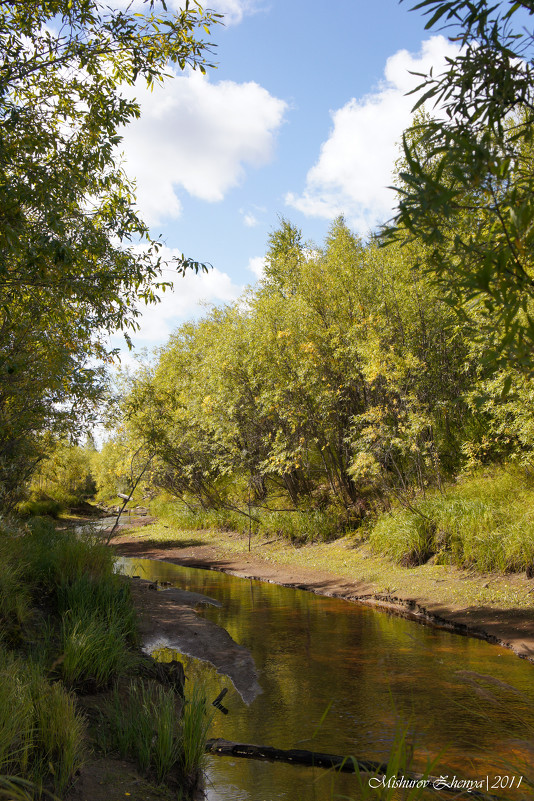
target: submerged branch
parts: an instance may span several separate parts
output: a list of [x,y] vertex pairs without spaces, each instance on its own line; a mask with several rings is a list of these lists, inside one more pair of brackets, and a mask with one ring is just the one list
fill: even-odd
[[[228,756],[269,761],[281,761],[291,764],[332,769],[337,771],[351,773],[362,772],[387,777],[389,764],[366,759],[329,754],[298,749],[283,750],[271,746],[267,746],[238,743],[219,738],[207,740],[205,752],[221,756]],[[424,782],[427,789],[439,792],[447,792],[458,796],[475,798],[487,801],[498,798],[475,789],[447,784],[443,777],[439,778],[406,770],[402,770],[392,776],[393,779],[404,780],[411,783],[403,786],[413,786],[412,783]]]

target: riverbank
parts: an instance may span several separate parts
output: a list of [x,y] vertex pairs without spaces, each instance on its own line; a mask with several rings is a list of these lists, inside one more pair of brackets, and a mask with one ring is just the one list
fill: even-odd
[[338,597],[383,609],[387,612],[480,638],[511,648],[516,654],[534,663],[534,580],[523,574],[483,574],[463,570],[450,565],[427,564],[410,568],[405,568],[370,553],[365,545],[348,537],[328,543],[311,544],[297,548],[283,540],[252,537],[249,551],[248,538],[231,532],[209,531],[181,531],[168,527],[161,521],[141,527],[124,528],[113,540],[114,549],[121,555],[163,560],[182,565],[223,571],[235,575],[308,590],[322,595]]

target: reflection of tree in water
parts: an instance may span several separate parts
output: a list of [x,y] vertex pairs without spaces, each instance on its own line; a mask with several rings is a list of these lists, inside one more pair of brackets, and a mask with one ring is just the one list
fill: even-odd
[[[415,768],[424,767],[427,755],[434,756],[446,747],[443,763],[463,776],[484,775],[495,766],[497,753],[517,764],[519,756],[528,754],[528,740],[513,720],[533,705],[532,666],[502,649],[480,641],[423,626],[347,602],[261,582],[240,579],[215,572],[186,569],[158,562],[151,577],[177,581],[180,587],[216,598],[223,603],[222,608],[203,607],[199,613],[227,629],[236,642],[252,650],[263,693],[247,708],[229,681],[204,663],[188,660],[185,673],[192,679],[200,672],[206,682],[209,700],[213,700],[224,686],[230,689],[223,703],[230,711],[225,717],[217,710],[210,736],[283,748],[295,747],[381,759],[388,756],[398,719],[412,721],[411,728],[418,736]],[[303,795],[303,799],[331,799],[329,794],[321,795],[325,779],[314,785],[311,774],[300,768],[298,782],[292,766],[265,766],[247,763],[232,767],[239,787],[264,787],[262,776],[291,782],[293,794],[279,796],[294,801],[309,783],[318,795]],[[492,682],[507,682],[524,694],[508,693],[505,703],[485,716],[479,691],[459,671],[489,675]],[[221,767],[216,761],[217,775],[230,769]],[[335,777],[345,785],[350,778]],[[269,800],[276,798],[272,785]],[[348,785],[345,792],[351,798],[352,791]],[[256,795],[242,798],[258,801]]]

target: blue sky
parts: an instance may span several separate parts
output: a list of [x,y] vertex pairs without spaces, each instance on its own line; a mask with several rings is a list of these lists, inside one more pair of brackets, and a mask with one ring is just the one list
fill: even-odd
[[395,196],[388,190],[401,132],[409,124],[412,101],[405,94],[415,83],[408,70],[440,69],[445,55],[455,53],[447,39],[425,31],[422,14],[409,11],[410,1],[399,5],[397,0],[339,0],[330,8],[317,0],[218,0],[211,5],[225,15],[225,25],[212,30],[218,68],[203,78],[197,73],[184,72],[151,93],[141,86],[135,88],[143,116],[123,131],[122,148],[126,172],[137,181],[139,207],[155,236],[162,235],[166,255],[182,252],[195,259],[211,263],[215,269],[206,276],[177,279],[174,292],[165,294],[161,304],[144,312],[141,331],[133,338],[138,348],[159,346],[179,323],[203,313],[199,303],[228,303],[260,275],[269,232],[276,228],[279,216],[287,217],[301,228],[305,239],[321,243],[333,217],[342,212],[353,229],[363,235],[390,216]]

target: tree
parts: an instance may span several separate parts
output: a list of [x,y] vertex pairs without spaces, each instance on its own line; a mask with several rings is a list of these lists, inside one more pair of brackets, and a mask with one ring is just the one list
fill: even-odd
[[448,60],[446,70],[440,75],[427,74],[415,91],[420,94],[415,109],[432,102],[441,108],[442,117],[422,117],[403,140],[404,166],[399,175],[399,204],[396,216],[386,235],[403,239],[407,231],[428,246],[427,268],[445,291],[448,300],[464,317],[475,316],[479,334],[494,345],[488,359],[494,363],[511,358],[522,370],[533,370],[532,349],[534,342],[534,275],[532,259],[534,240],[534,174],[532,168],[532,139],[534,115],[534,34],[523,25],[534,12],[531,2],[492,3],[487,0],[423,0],[412,7],[429,15],[428,29],[446,21],[451,29],[450,39],[461,47],[457,56]]
[[[136,327],[139,301],[154,302],[162,282],[158,247],[135,208],[133,189],[116,157],[121,128],[140,114],[137,103],[124,97],[120,88],[144,79],[150,84],[165,79],[168,63],[206,70],[210,46],[197,35],[219,19],[188,2],[179,14],[168,13],[164,2],[159,15],[152,1],[143,14],[109,9],[94,0],[14,0],[0,5],[0,45],[3,61],[0,71],[0,501],[5,500],[41,457],[40,433],[55,427],[75,433],[103,391],[103,373],[96,360],[110,361],[108,334],[122,328],[125,334]],[[176,264],[178,272],[202,266],[184,258]]]

